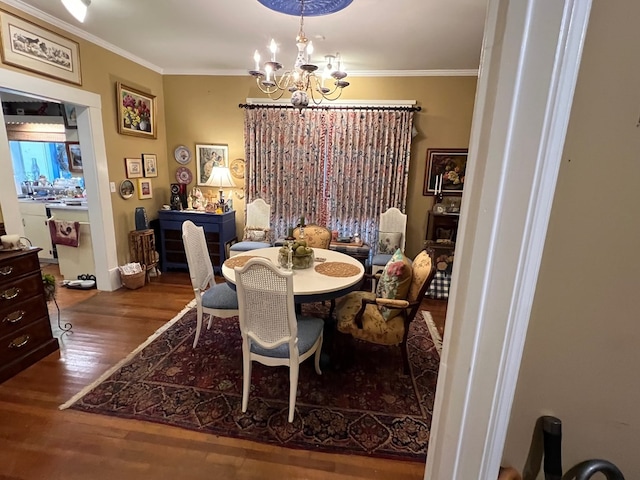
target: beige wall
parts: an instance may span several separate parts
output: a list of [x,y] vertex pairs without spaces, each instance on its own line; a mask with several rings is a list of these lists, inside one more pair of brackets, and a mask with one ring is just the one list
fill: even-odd
[[[426,152],[427,148],[464,148],[468,146],[476,83],[476,77],[394,77],[390,78],[351,78],[351,86],[345,90],[342,99],[349,100],[416,100],[423,110],[415,114],[415,124],[419,134],[413,140],[407,208],[408,218],[406,251],[413,257],[422,247],[426,226],[426,213],[433,203],[433,197],[422,196]],[[178,145],[184,144],[194,153],[195,143],[221,143],[229,145],[229,159],[244,158],[243,120],[245,111],[237,107],[248,98],[265,98],[255,85],[255,81],[248,77],[184,76],[165,76],[164,80],[167,126],[167,149],[170,155]],[[238,236],[242,234],[244,202],[234,198]],[[180,164],[169,161],[169,175],[172,179]],[[188,165],[195,177],[195,163],[193,159]],[[239,180],[237,186],[243,187]],[[195,181],[188,188],[195,186]]]
[[525,348],[504,454],[505,462],[522,469],[527,453],[535,420],[546,413],[559,417],[563,423],[563,461],[565,470],[584,459],[605,458],[618,465],[627,478],[640,478],[640,460],[637,450],[640,428],[639,389],[635,380],[640,363],[640,326],[637,303],[640,268],[640,221],[638,216],[640,167],[640,131],[637,126],[639,112],[640,60],[638,56],[640,3],[594,0],[562,163]]
[[[161,75],[104,49],[31,17],[0,2],[0,8],[78,42],[80,46],[80,59],[82,74],[82,84],[79,88],[99,94],[102,98],[102,116],[108,162],[109,179],[118,185],[125,178],[124,157],[140,157],[140,153],[154,153],[158,155],[159,177],[152,179],[154,190],[153,199],[139,200],[135,197],[125,201],[116,193],[111,194],[119,264],[127,263],[128,259],[128,232],[135,229],[134,212],[136,206],[144,206],[150,218],[155,218],[160,205],[168,200],[168,188],[169,180],[167,166],[163,88]],[[147,139],[117,134],[117,115],[115,94],[117,81],[156,96],[158,110],[157,139]],[[2,64],[2,68],[12,69],[27,74],[31,72]],[[0,87],[2,82],[0,75]]]

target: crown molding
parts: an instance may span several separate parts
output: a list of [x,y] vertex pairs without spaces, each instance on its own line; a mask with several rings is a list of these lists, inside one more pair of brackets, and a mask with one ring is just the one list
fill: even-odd
[[29,5],[26,4],[20,0],[0,0],[4,3],[40,20],[57,27],[65,31],[114,53],[131,61],[158,73],[163,74],[162,68],[128,52],[93,35],[73,25],[63,21]]

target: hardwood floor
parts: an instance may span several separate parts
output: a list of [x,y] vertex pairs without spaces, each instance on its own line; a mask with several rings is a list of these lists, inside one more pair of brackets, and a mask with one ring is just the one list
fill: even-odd
[[[58,407],[128,354],[158,328],[176,315],[193,298],[188,274],[170,271],[154,279],[142,289],[107,292],[58,289],[58,303],[61,308],[61,320],[73,323],[73,333],[60,338],[61,349],[0,385],[0,480],[141,479],[324,479],[372,479],[417,480],[423,478],[424,464],[286,449],[245,441],[214,436],[177,428],[68,410],[60,411]],[[425,305],[436,319],[443,320],[446,302],[425,300]],[[59,337],[55,306],[50,303],[50,314],[55,336]],[[55,267],[46,267],[44,271],[55,271]]]

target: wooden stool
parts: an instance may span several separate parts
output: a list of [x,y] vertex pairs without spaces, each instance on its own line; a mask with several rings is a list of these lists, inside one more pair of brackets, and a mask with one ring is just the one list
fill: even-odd
[[137,262],[144,266],[146,270],[147,281],[150,281],[150,270],[154,268],[156,276],[158,273],[158,268],[157,268],[159,256],[155,250],[155,237],[153,229],[148,229],[144,230],[140,230],[130,231],[129,237],[131,262]]

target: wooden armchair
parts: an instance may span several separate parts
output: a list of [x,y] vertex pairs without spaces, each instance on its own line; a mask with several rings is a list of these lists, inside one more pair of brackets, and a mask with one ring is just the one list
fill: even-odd
[[[409,366],[407,348],[406,344],[410,325],[419,309],[422,300],[436,272],[433,252],[423,251],[416,256],[411,265],[411,275],[407,295],[403,298],[383,298],[380,287],[377,293],[362,291],[351,292],[337,301],[336,309],[337,327],[339,332],[350,335],[361,340],[383,345],[400,345],[403,359],[403,369],[405,374],[409,373]],[[394,316],[386,315],[381,307],[399,310]]]

